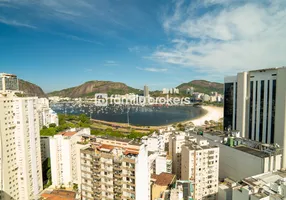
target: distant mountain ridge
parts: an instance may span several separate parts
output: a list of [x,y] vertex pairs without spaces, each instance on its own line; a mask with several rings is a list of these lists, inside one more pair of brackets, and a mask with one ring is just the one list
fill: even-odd
[[[78,86],[65,89],[59,91],[55,91],[47,94],[49,96],[53,96],[70,97],[74,98],[79,97],[90,97],[94,96],[95,93],[106,93],[110,95],[111,94],[126,94],[128,93],[143,94],[143,91],[139,89],[133,88],[125,84],[120,82],[104,81],[98,81],[94,80],[96,81],[89,81],[82,84]],[[211,82],[204,80],[193,80],[193,81],[186,83],[184,83],[176,87],[180,90],[180,93],[185,93],[186,90],[191,87],[194,87],[195,92],[199,92],[209,94],[212,92],[217,92],[222,94],[223,92],[223,83]],[[149,93],[152,94],[152,92]]]
[[27,96],[36,96],[41,98],[42,97],[47,97],[43,90],[42,89],[42,88],[37,85],[21,79],[17,80],[19,81],[19,90],[24,92]]
[[65,89],[59,91],[55,91],[47,94],[49,95],[47,96],[54,96],[71,97],[75,98],[76,97],[92,97],[96,93],[118,94],[123,94],[132,93],[139,94],[141,90],[130,87],[125,84],[120,82],[104,81],[88,81],[83,84],[78,86]]
[[176,87],[181,91],[179,92],[184,92],[189,88],[193,87],[195,92],[206,93],[204,94],[209,94],[212,92],[217,92],[221,94],[223,94],[223,89],[224,85],[221,83],[215,82],[211,82],[204,80],[194,80],[187,83],[184,83]]

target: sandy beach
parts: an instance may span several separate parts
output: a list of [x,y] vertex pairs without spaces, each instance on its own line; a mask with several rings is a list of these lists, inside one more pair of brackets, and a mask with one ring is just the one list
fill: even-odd
[[194,125],[198,126],[203,125],[204,125],[206,120],[212,120],[217,121],[221,118],[223,118],[223,107],[207,106],[202,106],[202,110],[203,108],[206,112],[206,114],[198,118],[189,121],[195,124]]

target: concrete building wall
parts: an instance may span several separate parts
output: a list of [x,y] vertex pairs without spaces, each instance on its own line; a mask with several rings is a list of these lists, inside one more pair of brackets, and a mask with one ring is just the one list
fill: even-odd
[[218,145],[220,149],[219,172],[219,178],[221,179],[230,178],[236,181],[242,180],[244,178],[255,175],[255,174],[259,174],[275,170],[280,169],[281,163],[281,154],[276,156],[275,157],[275,162],[272,155],[272,158],[269,163],[269,157],[262,158],[236,149],[222,144],[214,143],[210,142],[210,143]]
[[245,188],[238,189],[234,189],[233,192],[232,200],[249,200],[250,191],[246,188],[244,187]]
[[11,94],[5,97],[0,97],[0,104],[1,112],[0,117],[1,151],[1,189],[3,192],[3,199],[32,199],[37,198],[37,195],[43,190],[42,179],[41,156],[40,142],[39,121],[36,106],[37,98],[33,97],[18,98],[11,93]]
[[275,118],[276,118],[275,123],[275,135],[274,140],[275,138],[275,143],[279,144],[283,150],[283,155],[284,153],[282,166],[285,168],[286,166],[286,137],[285,139],[286,133],[286,68],[280,68],[282,69],[278,69],[277,78],[277,90],[276,95],[277,95],[276,99]]
[[230,188],[224,185],[220,185],[218,189],[218,198],[216,199],[221,200],[232,200],[232,188]]
[[136,187],[135,188],[135,192],[136,200],[143,200],[148,199],[150,198],[149,189],[148,190],[150,178],[149,174],[148,157],[148,152],[146,148],[146,146],[142,145],[140,148],[139,154],[137,160],[137,162],[135,166],[135,183]]
[[247,101],[248,101],[247,94],[248,74],[245,72],[241,72],[243,73],[239,73],[237,77],[238,81],[237,82],[237,100],[236,104],[238,109],[237,110],[237,114],[236,129],[239,130],[240,130],[242,138],[246,136],[246,122],[245,118],[246,118],[248,112]]
[[161,195],[161,193],[163,193],[167,188],[167,186],[162,186],[154,184],[152,187],[152,197],[151,199],[153,200],[160,199]]

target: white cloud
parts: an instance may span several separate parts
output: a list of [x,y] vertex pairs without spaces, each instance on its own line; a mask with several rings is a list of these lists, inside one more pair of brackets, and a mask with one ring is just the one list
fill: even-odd
[[119,63],[115,61],[111,60],[107,60],[106,62],[105,60],[104,66],[117,66]]
[[169,69],[163,68],[146,68],[136,67],[137,69],[145,71],[154,72],[165,72]]
[[93,40],[92,40],[85,38],[74,35],[62,33],[61,32],[47,31],[47,32],[51,34],[56,35],[69,39],[80,41],[94,44],[103,46],[105,45],[100,42]]
[[169,63],[180,66],[186,67],[190,67],[200,72],[205,72],[210,75],[214,73],[220,73],[222,77],[224,75],[246,70],[270,67],[278,67],[286,65],[286,59],[285,55],[286,49],[286,6],[284,0],[275,0],[267,3],[266,1],[251,1],[251,3],[241,1],[242,3],[233,5],[231,1],[221,0],[216,2],[212,0],[205,1],[204,7],[214,3],[221,3],[222,5],[214,10],[213,9],[200,15],[191,15],[193,14],[182,15],[175,13],[185,13],[181,11],[186,7],[181,4],[177,5],[173,15],[165,19],[163,26],[168,33],[172,32],[175,36],[171,43],[171,45],[160,47],[153,53],[152,59],[164,63]]
[[132,46],[134,47],[130,47],[128,48],[129,52],[134,53],[139,53],[147,51],[149,48],[146,46]]
[[3,23],[9,25],[23,27],[35,29],[37,28],[36,26],[26,23],[22,23],[15,20],[8,20],[4,18],[3,19],[0,15],[0,23]]

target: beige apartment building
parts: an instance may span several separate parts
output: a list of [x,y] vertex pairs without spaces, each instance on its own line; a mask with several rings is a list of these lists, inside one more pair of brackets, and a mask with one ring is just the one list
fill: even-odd
[[181,180],[190,180],[193,186],[193,199],[200,200],[216,200],[216,195],[218,191],[219,173],[219,147],[215,146],[210,146],[207,140],[191,139],[185,143],[182,147],[181,158]]
[[102,137],[91,138],[91,146],[81,149],[81,194],[83,200],[96,199],[121,199],[126,200],[128,199],[145,200],[149,198],[150,194],[148,194],[149,181],[148,156],[146,145],[127,139],[114,139]]

